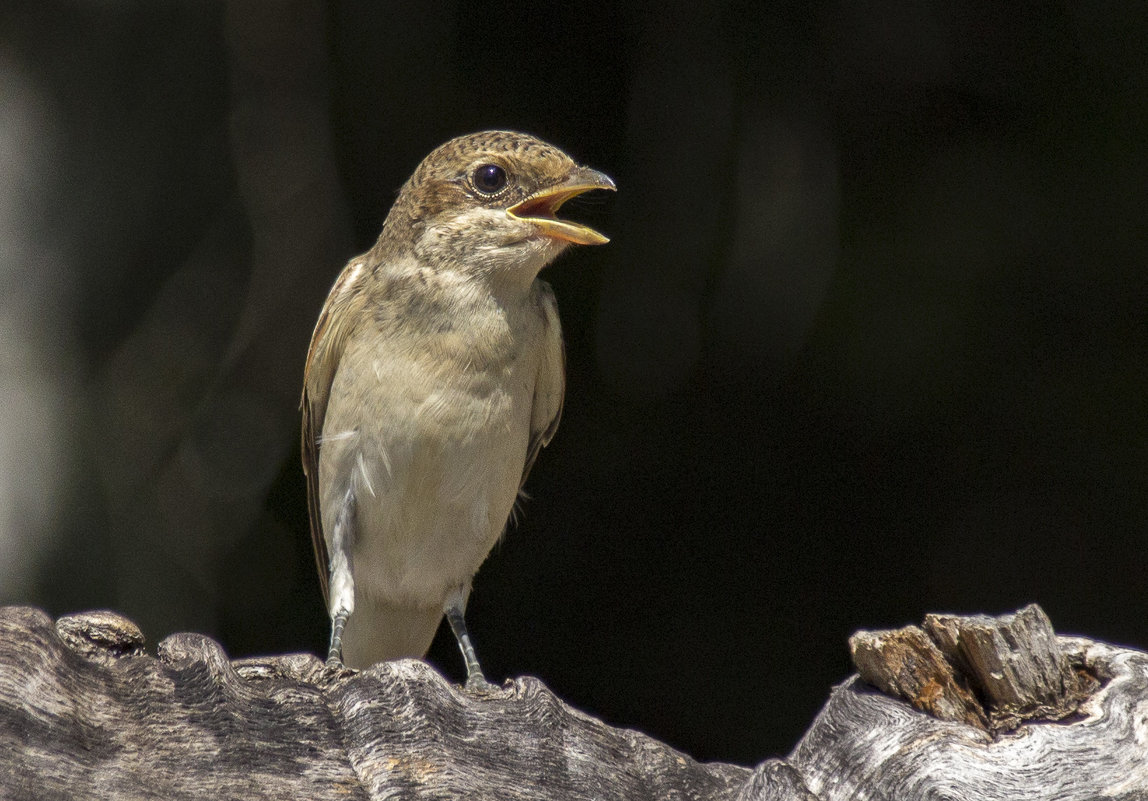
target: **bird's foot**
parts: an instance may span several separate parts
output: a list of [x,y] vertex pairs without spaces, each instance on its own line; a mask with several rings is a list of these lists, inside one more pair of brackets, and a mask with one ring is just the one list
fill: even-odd
[[473,673],[468,676],[464,686],[465,690],[470,693],[481,694],[485,694],[494,692],[498,690],[499,686],[488,681],[482,673]]

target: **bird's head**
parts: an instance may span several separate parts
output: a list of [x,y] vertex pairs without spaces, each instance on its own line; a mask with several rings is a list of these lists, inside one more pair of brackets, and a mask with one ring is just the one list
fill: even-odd
[[609,240],[592,228],[555,216],[563,202],[592,189],[616,189],[612,179],[600,172],[578,165],[562,151],[530,135],[504,131],[488,131],[451,139],[427,156],[401,190],[385,224],[379,245],[410,252],[427,265],[487,272],[496,276],[515,276],[530,282],[546,264],[570,244],[604,244]]

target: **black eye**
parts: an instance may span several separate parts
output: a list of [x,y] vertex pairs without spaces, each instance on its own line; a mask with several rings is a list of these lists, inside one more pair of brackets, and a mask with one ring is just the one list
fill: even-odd
[[508,178],[505,170],[500,166],[493,164],[483,164],[476,168],[472,179],[475,187],[480,193],[491,195],[498,193],[506,186]]

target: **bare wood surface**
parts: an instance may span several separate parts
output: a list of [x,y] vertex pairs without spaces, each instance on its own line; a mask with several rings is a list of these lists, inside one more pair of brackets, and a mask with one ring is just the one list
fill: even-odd
[[[854,677],[838,687],[788,759],[769,759],[754,769],[696,761],[640,733],[613,728],[567,706],[534,678],[518,679],[491,693],[467,693],[415,660],[386,663],[362,672],[330,669],[311,654],[231,661],[211,639],[186,633],[169,637],[150,656],[138,627],[113,612],[96,612],[53,620],[35,608],[0,608],[0,799],[373,799],[377,798],[574,799],[705,799],[740,801],[809,801],[858,798],[1035,799],[1148,798],[1148,739],[1140,734],[1148,714],[1148,655],[1078,638],[1056,638],[1038,608],[999,618],[930,616],[923,627],[883,639],[880,632],[857,635],[853,647],[868,673],[887,655],[889,688],[932,698],[943,720]],[[954,716],[937,699],[950,690],[977,703]],[[1000,709],[1025,710],[1014,729],[1000,727]]]
[[707,799],[732,797],[751,775],[747,769],[725,764],[703,765],[640,733],[612,728],[565,705],[536,679],[521,678],[488,695],[469,694],[450,684],[424,663],[408,660],[378,665],[368,671],[332,670],[310,654],[230,662],[218,644],[200,635],[178,634],[163,640],[155,657],[142,653],[138,628],[121,617],[107,612],[62,618],[58,625],[39,610],[13,607],[0,610],[0,766],[0,799],[348,799],[405,798],[538,799]]

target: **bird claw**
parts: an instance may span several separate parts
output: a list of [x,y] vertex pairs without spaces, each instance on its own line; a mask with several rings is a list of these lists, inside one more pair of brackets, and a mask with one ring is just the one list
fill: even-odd
[[480,673],[469,675],[464,686],[465,690],[469,693],[482,694],[491,693],[498,690],[499,686],[490,682]]

